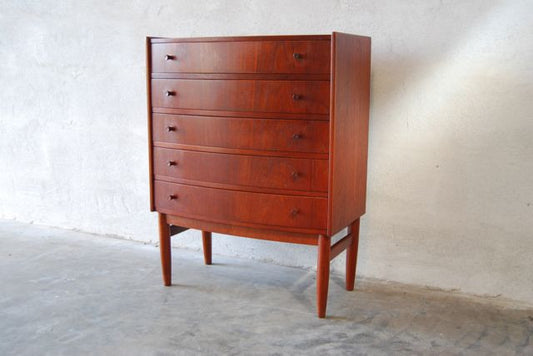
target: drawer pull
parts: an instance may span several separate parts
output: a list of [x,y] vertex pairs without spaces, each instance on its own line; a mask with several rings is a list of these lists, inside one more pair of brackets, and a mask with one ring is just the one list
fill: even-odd
[[167,132],[172,132],[177,130],[175,126],[167,126],[166,129]]
[[303,58],[302,54],[298,53],[293,53],[293,57],[298,60]]
[[292,209],[290,213],[292,217],[293,215],[293,217],[295,216],[299,213],[299,209],[295,208],[293,209]]
[[167,162],[168,167],[177,166],[177,162],[175,161],[168,161],[168,164]]
[[178,198],[178,196],[174,194],[170,194],[168,197],[168,200],[177,200]]
[[291,176],[293,179],[297,179],[298,178],[300,174],[296,171],[292,171],[294,172],[291,172]]
[[302,135],[298,134],[293,134],[292,137],[293,140],[298,140],[302,138]]
[[168,97],[173,96],[175,96],[176,93],[173,91],[166,91],[165,95]]
[[296,101],[301,100],[302,97],[300,96],[302,95],[294,94],[292,95],[292,99]]
[[167,54],[166,56],[165,54],[165,60],[169,61],[170,60],[174,60],[176,57],[172,55]]

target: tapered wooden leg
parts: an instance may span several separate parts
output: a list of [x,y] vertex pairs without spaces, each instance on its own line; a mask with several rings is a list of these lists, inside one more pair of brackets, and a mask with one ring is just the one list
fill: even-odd
[[161,259],[162,270],[163,280],[165,286],[171,286],[171,251],[170,228],[168,224],[167,225],[166,216],[163,214],[159,213],[159,239]]
[[207,231],[202,231],[203,247],[204,257],[204,261],[206,265],[211,265],[212,261],[212,233]]
[[318,244],[317,278],[317,313],[319,318],[324,318],[326,314],[327,299],[329,282],[330,266],[330,237],[325,235],[319,235]]
[[355,278],[356,274],[357,256],[358,253],[359,235],[360,219],[356,219],[351,225],[351,236],[352,234],[351,242],[346,251],[346,290],[351,291],[354,289]]

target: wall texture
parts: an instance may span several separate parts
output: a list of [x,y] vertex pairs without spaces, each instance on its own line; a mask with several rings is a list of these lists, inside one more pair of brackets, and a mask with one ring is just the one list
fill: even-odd
[[[148,197],[144,36],[190,36],[329,33],[334,30],[371,36],[373,41],[372,100],[370,138],[368,209],[362,223],[359,274],[364,276],[463,291],[468,293],[506,297],[533,303],[533,91],[533,32],[531,28],[532,1],[494,1],[486,0],[350,1],[346,0],[266,1],[0,1],[0,217],[115,235],[143,241],[156,241],[156,215],[148,211]],[[215,253],[261,259],[288,265],[315,266],[314,248],[219,236],[214,240]],[[200,248],[199,232],[174,240],[177,246]],[[336,260],[333,267],[342,271],[343,261]]]

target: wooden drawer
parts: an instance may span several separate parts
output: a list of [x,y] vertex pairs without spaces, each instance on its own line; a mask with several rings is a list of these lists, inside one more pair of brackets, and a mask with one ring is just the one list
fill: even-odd
[[179,79],[152,79],[152,107],[210,110],[243,111],[278,113],[286,113],[329,114],[329,81],[284,81],[262,80],[201,80]]
[[293,196],[246,192],[200,187],[181,184],[168,183],[156,180],[154,188],[155,198],[155,206],[158,211],[179,216],[201,219],[214,222],[235,223],[247,226],[255,225],[289,227],[307,229],[318,229],[322,230],[326,228],[327,198]]
[[320,121],[259,119],[179,115],[153,114],[153,127],[152,131],[154,144],[167,143],[184,145],[217,147],[235,149],[320,153],[328,153],[329,133],[329,123]]
[[155,147],[154,152],[154,173],[157,179],[163,179],[167,177],[193,182],[202,182],[247,187],[312,191],[327,191],[327,160],[300,159],[215,153],[168,149]]
[[152,72],[211,73],[330,73],[330,41],[319,40],[317,41],[253,41],[219,42],[171,43],[158,43],[152,44]]

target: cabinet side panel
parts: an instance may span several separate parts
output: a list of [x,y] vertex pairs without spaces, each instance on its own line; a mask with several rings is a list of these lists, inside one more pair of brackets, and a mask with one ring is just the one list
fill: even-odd
[[370,38],[339,33],[333,33],[332,40],[332,65],[330,117],[330,141],[328,223],[328,234],[331,236],[353,222],[365,212],[367,173],[368,132],[370,92]]
[[152,116],[151,93],[151,73],[152,69],[151,62],[151,38],[146,36],[146,71],[147,93],[147,111],[148,133],[149,174],[150,203],[150,210],[155,212],[154,195],[154,186],[153,181],[154,177],[153,170],[153,156],[152,133]]

